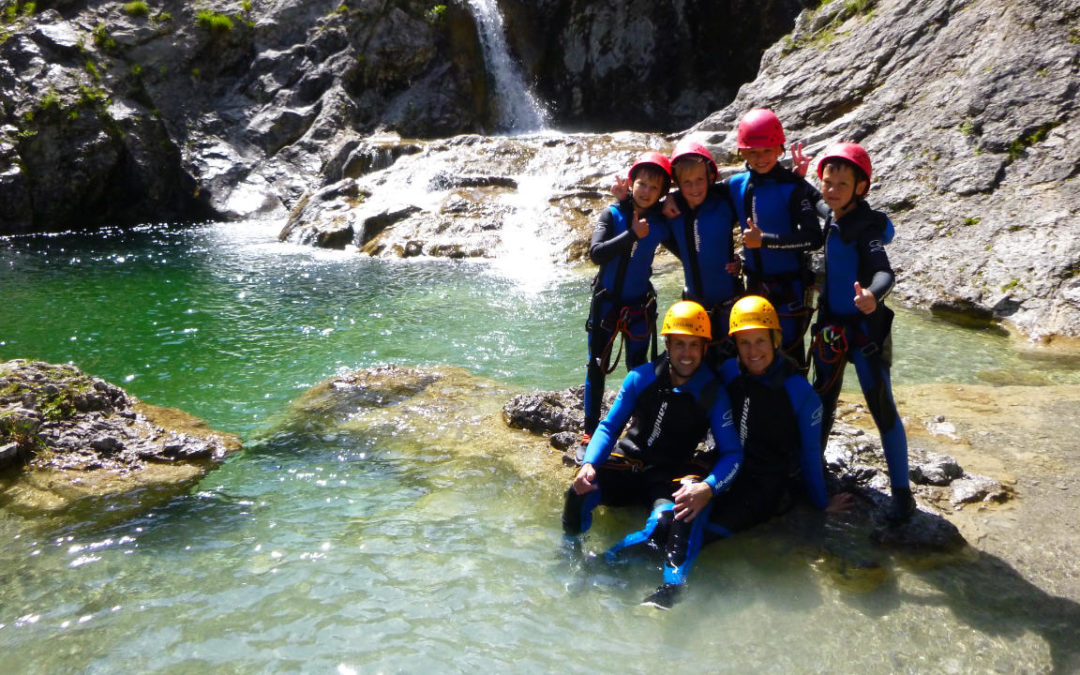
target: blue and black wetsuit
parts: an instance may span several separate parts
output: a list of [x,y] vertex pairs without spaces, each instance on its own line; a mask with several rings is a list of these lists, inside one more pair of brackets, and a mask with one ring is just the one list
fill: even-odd
[[[892,311],[883,302],[896,281],[884,247],[894,236],[894,226],[885,214],[872,209],[861,199],[854,209],[836,221],[830,218],[826,224],[825,262],[825,280],[819,300],[819,317],[813,332],[812,351],[814,366],[814,386],[821,396],[824,408],[821,439],[823,449],[831,427],[847,361],[853,362],[868,407],[880,432],[892,486],[898,488],[909,488],[907,438],[893,398],[890,379]],[[854,304],[854,285],[855,281],[872,292],[877,301],[876,311],[866,316]]]
[[[600,504],[619,506],[637,505],[652,509],[646,532],[634,535],[615,547],[614,551],[636,542],[631,540],[636,536],[642,541],[652,537],[658,538],[667,555],[664,578],[681,576],[683,567],[690,565],[689,553],[697,551],[700,545],[691,541],[691,524],[673,519],[673,494],[679,487],[679,479],[689,475],[702,476],[715,493],[724,491],[737,473],[743,454],[733,425],[728,397],[720,381],[710,368],[701,366],[687,382],[677,387],[671,384],[668,360],[665,353],[654,362],[638,367],[626,377],[611,410],[598,427],[587,448],[585,462],[596,467],[598,489],[579,496],[572,487],[567,491],[563,515],[564,533],[575,535],[590,529],[593,509]],[[715,443],[715,460],[710,467],[695,463],[695,452],[710,429]],[[631,425],[625,436],[615,443],[628,421]]]
[[681,214],[668,221],[671,237],[663,244],[681,260],[684,273],[683,299],[698,302],[707,310],[712,326],[718,327],[709,351],[710,366],[717,368],[724,359],[733,355],[733,351],[729,351],[730,342],[720,328],[728,325],[731,306],[742,292],[742,281],[725,270],[726,265],[734,260],[733,228],[736,221],[726,184],[720,182],[710,187],[707,197],[697,208],[690,208],[680,191],[673,195]]
[[588,359],[584,398],[585,433],[593,434],[600,419],[606,374],[610,371],[609,362],[612,351],[620,349],[615,343],[622,334],[625,339],[627,369],[631,370],[647,361],[650,338],[655,339],[655,294],[650,281],[655,250],[669,235],[667,222],[655,207],[646,213],[650,231],[645,238],[638,239],[632,230],[633,204],[630,198],[604,210],[595,227],[590,247],[590,259],[600,267],[593,283],[593,293],[587,325],[588,337]]
[[821,247],[823,241],[818,206],[821,196],[817,189],[790,170],[778,164],[766,175],[747,170],[729,178],[731,198],[738,222],[744,232],[747,228],[747,219],[751,219],[763,232],[763,245],[756,249],[744,249],[744,271],[748,281],[747,290],[768,298],[779,314],[782,331],[782,349],[805,370],[807,363],[803,338],[810,321],[811,308],[806,305],[806,290],[814,282],[808,259],[808,252]]
[[[572,487],[567,491],[562,525],[566,534],[575,535],[590,529],[592,510],[600,504],[619,506],[637,505],[652,509],[645,531],[630,535],[609,552],[609,556],[625,547],[651,539],[658,540],[666,555],[665,580],[682,578],[700,546],[701,529],[692,534],[692,523],[673,520],[673,496],[682,477],[706,475],[703,480],[716,494],[724,491],[735,477],[742,459],[742,450],[733,424],[728,396],[716,374],[709,367],[699,367],[689,381],[677,387],[671,384],[668,360],[666,352],[655,361],[635,369],[625,379],[611,410],[598,427],[589,444],[584,461],[596,467],[598,489],[579,496]],[[709,453],[709,466],[695,461],[696,450],[711,429],[715,449]],[[618,436],[629,421],[631,427],[620,441]]]
[[[819,445],[822,407],[818,396],[794,363],[777,352],[774,362],[765,374],[757,376],[744,372],[735,357],[725,361],[720,370],[732,405],[734,423],[743,447],[742,464],[726,490],[716,492],[713,498],[691,523],[682,525],[688,529],[682,540],[675,539],[674,545],[684,544],[684,550],[667,550],[668,563],[665,567],[665,584],[682,584],[703,545],[718,538],[725,538],[765,521],[792,506],[797,495],[805,494],[816,508],[824,509],[828,505]],[[646,540],[652,530],[663,526],[663,512],[654,512],[644,530],[629,536],[609,553]]]
[[734,419],[744,450],[743,466],[729,490],[712,500],[706,526],[707,538],[727,537],[764,521],[788,508],[800,492],[797,487],[801,481],[805,495],[816,508],[824,509],[828,503],[821,460],[820,441],[822,405],[818,396],[794,362],[777,352],[773,363],[763,375],[748,374],[734,357],[723,364],[722,375],[731,400]]

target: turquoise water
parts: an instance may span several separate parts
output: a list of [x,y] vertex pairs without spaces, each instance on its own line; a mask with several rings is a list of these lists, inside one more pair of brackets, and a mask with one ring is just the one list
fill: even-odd
[[[289,402],[329,375],[377,364],[456,365],[513,389],[553,389],[578,384],[582,374],[588,270],[564,272],[542,260],[515,275],[476,262],[384,261],[282,245],[273,238],[280,224],[246,223],[181,230],[161,227],[97,237],[63,236],[0,242],[0,359],[25,358],[74,363],[152,403],[182,408],[244,438],[245,450],[179,495],[133,495],[150,505],[134,516],[91,507],[65,518],[31,519],[0,511],[2,596],[0,638],[6,672],[390,672],[494,670],[521,672],[649,672],[674,665],[725,672],[1044,670],[1066,653],[1074,613],[984,556],[919,568],[874,551],[888,578],[871,592],[852,592],[822,566],[816,540],[763,531],[709,549],[695,569],[688,599],[672,613],[636,607],[659,579],[647,564],[583,566],[560,546],[560,489],[477,455],[455,452],[455,438],[418,441],[406,435],[302,429],[280,424]],[[1047,382],[1076,382],[1073,364],[1018,355],[1001,336],[956,328],[913,313],[901,313],[897,327],[896,382],[991,382],[1023,374]],[[585,546],[595,552],[639,524],[635,514],[603,517]],[[662,305],[674,300],[679,281],[668,273],[660,282]],[[1057,607],[1042,613],[1015,612],[1016,607]]]

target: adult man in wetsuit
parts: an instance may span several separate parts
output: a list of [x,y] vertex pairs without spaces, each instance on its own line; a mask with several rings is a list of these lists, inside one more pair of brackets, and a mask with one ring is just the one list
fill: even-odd
[[[641,506],[652,509],[651,522],[662,521],[663,545],[669,554],[665,564],[665,580],[678,585],[692,522],[714,496],[728,487],[741,462],[742,452],[732,420],[728,397],[712,369],[702,366],[711,331],[708,315],[701,305],[686,300],[674,304],[666,314],[661,332],[667,350],[654,361],[634,369],[625,378],[613,406],[597,428],[588,445],[584,460],[566,496],[562,520],[565,534],[575,536],[590,528],[593,508],[601,504],[613,506]],[[693,463],[696,450],[711,429],[716,444],[716,460],[710,467]],[[623,439],[618,438],[629,421],[630,427]]]

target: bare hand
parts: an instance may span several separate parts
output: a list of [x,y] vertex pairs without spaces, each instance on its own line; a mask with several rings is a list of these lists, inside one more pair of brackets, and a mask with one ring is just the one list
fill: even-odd
[[620,175],[621,176],[616,176],[616,182],[610,189],[611,192],[615,199],[620,202],[626,199],[629,195],[629,191],[628,180]]
[[805,178],[809,166],[812,161],[812,157],[807,156],[802,152],[803,147],[801,142],[797,142],[792,145],[792,151],[793,171],[801,177]]
[[662,207],[662,215],[669,219],[673,219],[679,216],[681,212],[678,207],[673,198],[665,198]]
[[644,218],[638,218],[632,227],[634,233],[637,238],[641,239],[647,236],[649,232],[649,226],[648,221]]
[[712,498],[712,489],[706,482],[684,482],[674,494],[675,502],[675,519],[690,522],[701,512]]
[[763,231],[754,223],[752,219],[748,218],[747,223],[748,228],[743,233],[743,243],[746,248],[755,249],[762,247],[763,235]]
[[867,289],[863,289],[857,281],[854,284],[855,297],[854,298],[854,303],[859,310],[865,314],[871,314],[877,307],[877,301],[872,292]]
[[842,513],[846,512],[852,508],[854,504],[854,496],[850,493],[839,493],[830,498],[829,503],[825,509],[825,513]]
[[582,465],[574,479],[572,486],[575,492],[579,495],[583,495],[599,488],[596,479],[596,471],[592,464],[586,463]]

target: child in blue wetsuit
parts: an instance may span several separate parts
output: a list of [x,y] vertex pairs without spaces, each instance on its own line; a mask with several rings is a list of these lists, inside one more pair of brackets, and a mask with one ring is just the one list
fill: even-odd
[[[733,236],[735,214],[728,196],[728,185],[717,182],[718,168],[709,151],[699,143],[683,139],[676,145],[671,157],[673,177],[678,190],[668,198],[676,203],[678,213],[669,218],[670,239],[664,243],[682,262],[684,277],[683,299],[698,302],[708,310],[712,325],[727,326],[730,309],[743,290],[735,258]],[[707,361],[713,369],[735,353],[726,335],[712,340]]]
[[864,199],[869,188],[872,168],[868,153],[856,143],[837,143],[826,148],[817,168],[824,199],[832,211],[825,228],[825,279],[819,300],[819,317],[813,331],[812,348],[815,389],[820,393],[824,407],[821,435],[823,449],[831,428],[846,364],[853,363],[868,407],[880,433],[888,467],[893,500],[886,517],[892,523],[906,522],[917,508],[909,484],[907,438],[892,395],[890,377],[892,312],[883,301],[894,285],[895,277],[884,248],[894,235],[892,223],[884,213],[872,210]]
[[746,162],[747,170],[729,178],[730,195],[743,236],[743,270],[747,278],[747,291],[767,297],[777,311],[782,325],[782,350],[806,372],[808,365],[804,337],[810,322],[811,309],[808,305],[807,292],[815,277],[809,267],[808,253],[822,246],[822,234],[817,205],[821,195],[799,175],[779,164],[786,140],[780,120],[771,110],[754,108],[740,119],[737,129],[737,144],[740,154]]
[[[629,372],[612,407],[591,438],[582,465],[566,495],[562,520],[565,534],[575,536],[590,528],[593,508],[601,504],[613,506],[641,506],[651,510],[649,530],[641,539],[652,537],[666,550],[664,579],[677,586],[689,561],[686,553],[697,548],[689,539],[693,518],[705,508],[714,493],[723,491],[737,472],[742,452],[734,431],[728,397],[712,369],[702,366],[711,331],[708,315],[699,304],[683,300],[673,305],[664,318],[662,333],[667,351],[656,360]],[[717,460],[709,467],[694,463],[696,451],[710,429],[715,440]],[[629,422],[629,428],[623,439],[619,436]],[[680,508],[672,509],[678,499]]]
[[646,152],[639,157],[629,171],[630,192],[628,197],[604,210],[595,227],[589,251],[590,259],[600,267],[593,283],[590,311],[586,327],[588,334],[588,359],[584,397],[584,436],[581,443],[583,450],[600,421],[606,375],[613,370],[612,359],[616,361],[624,345],[627,369],[631,370],[647,362],[650,339],[655,343],[656,297],[650,280],[656,247],[669,236],[667,224],[656,205],[668,191],[670,184],[670,163],[667,157],[657,152]]

